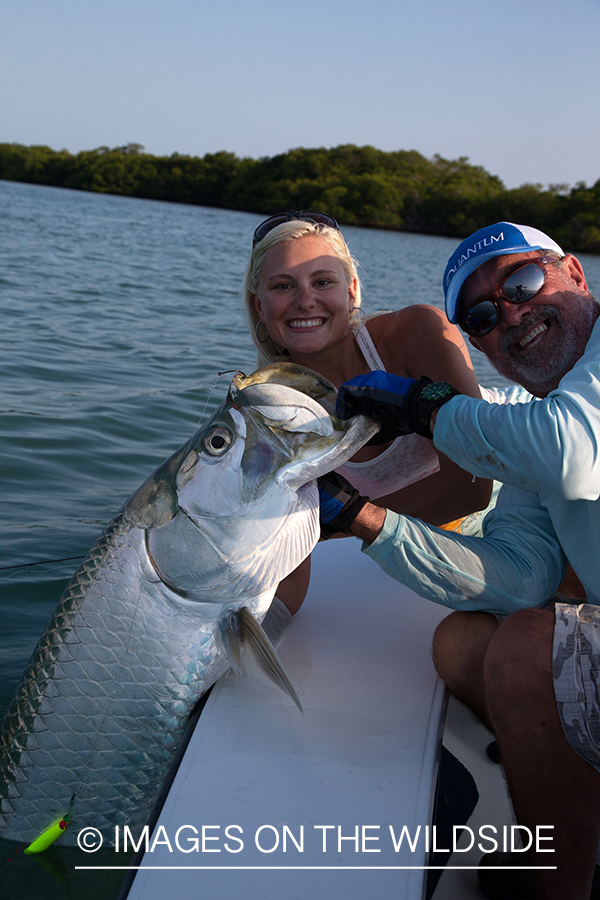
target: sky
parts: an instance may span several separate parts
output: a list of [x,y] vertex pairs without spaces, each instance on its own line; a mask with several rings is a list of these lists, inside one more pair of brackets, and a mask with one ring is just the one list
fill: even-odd
[[254,158],[275,155],[296,147],[331,147],[347,143],[369,145],[386,151],[415,149],[425,156],[464,157],[502,179],[506,186],[595,183],[600,177],[600,0],[411,0],[111,0],[0,0],[0,142],[47,145],[72,152],[136,142],[155,155],[186,154],[198,156],[223,150]]

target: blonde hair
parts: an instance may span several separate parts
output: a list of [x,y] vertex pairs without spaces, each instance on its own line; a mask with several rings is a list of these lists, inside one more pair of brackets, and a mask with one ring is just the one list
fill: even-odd
[[350,328],[357,331],[365,317],[358,313],[361,303],[361,287],[357,271],[358,263],[351,254],[340,231],[325,225],[301,220],[290,220],[277,226],[255,245],[252,251],[243,283],[242,298],[248,321],[251,338],[257,350],[259,367],[289,358],[288,350],[278,344],[268,335],[262,342],[256,333],[261,321],[252,303],[252,295],[258,293],[258,285],[263,264],[268,251],[278,244],[308,236],[319,236],[326,240],[343,267],[347,278],[348,287],[356,277],[355,307],[350,316]]

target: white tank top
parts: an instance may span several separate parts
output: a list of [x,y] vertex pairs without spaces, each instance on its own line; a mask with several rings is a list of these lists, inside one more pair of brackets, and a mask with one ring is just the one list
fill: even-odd
[[[440,469],[439,459],[430,440],[415,434],[397,437],[392,444],[375,458],[362,462],[348,462],[337,469],[360,493],[374,500],[399,490],[433,474]],[[355,334],[356,341],[370,369],[385,371],[385,367],[365,326]]]

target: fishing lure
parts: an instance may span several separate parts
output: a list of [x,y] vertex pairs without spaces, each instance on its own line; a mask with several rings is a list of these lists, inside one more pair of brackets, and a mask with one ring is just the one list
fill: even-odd
[[47,829],[23,851],[26,855],[41,853],[54,843],[57,839],[64,831],[69,823],[70,817],[69,812],[65,816],[55,822]]
[[50,826],[24,850],[24,854],[30,855],[43,852],[57,840],[65,830],[69,823],[71,812],[76,794],[76,792],[72,795],[69,806],[66,814],[56,821]]

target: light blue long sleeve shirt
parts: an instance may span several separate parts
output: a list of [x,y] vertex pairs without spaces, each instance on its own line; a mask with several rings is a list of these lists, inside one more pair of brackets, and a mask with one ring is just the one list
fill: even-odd
[[508,406],[462,396],[453,398],[438,412],[434,437],[435,446],[470,473],[504,482],[496,509],[485,518],[483,538],[470,538],[443,531],[388,511],[383,531],[370,547],[363,547],[389,574],[413,588],[417,593],[456,609],[481,609],[504,614],[523,607],[543,605],[562,580],[565,554],[585,587],[588,602],[600,604],[600,384],[600,319],[594,328],[583,356],[547,398]]

